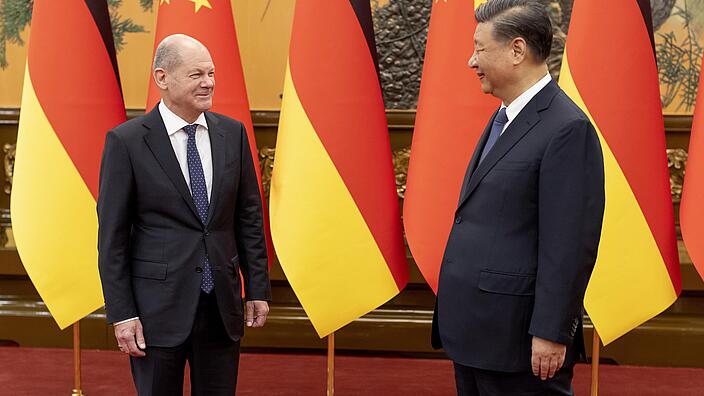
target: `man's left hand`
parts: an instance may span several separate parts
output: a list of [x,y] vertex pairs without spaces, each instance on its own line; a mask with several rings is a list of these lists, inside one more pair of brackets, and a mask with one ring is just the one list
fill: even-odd
[[566,345],[561,344],[534,336],[532,339],[532,356],[531,363],[533,374],[540,377],[543,380],[553,377],[557,371],[561,368],[564,362],[566,353]]
[[246,325],[249,327],[263,327],[266,321],[269,310],[268,304],[266,301],[256,300],[246,301]]

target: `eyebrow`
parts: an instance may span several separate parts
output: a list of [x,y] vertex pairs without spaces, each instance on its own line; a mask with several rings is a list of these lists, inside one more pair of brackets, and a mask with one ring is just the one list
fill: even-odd
[[192,68],[194,69],[189,69],[188,74],[199,73],[205,72],[208,73],[213,72],[216,70],[213,68],[206,69],[198,68]]

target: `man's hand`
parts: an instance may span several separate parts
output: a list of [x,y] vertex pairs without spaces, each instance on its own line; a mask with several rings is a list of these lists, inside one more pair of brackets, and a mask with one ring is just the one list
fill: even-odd
[[540,377],[543,380],[553,377],[557,371],[561,368],[564,362],[566,353],[566,345],[557,343],[534,336],[532,339],[532,356],[531,363],[533,374]]
[[249,327],[263,327],[266,321],[269,310],[268,304],[266,301],[256,300],[246,301],[246,325]]
[[131,356],[136,357],[142,357],[147,355],[143,350],[147,347],[146,346],[143,334],[143,328],[139,319],[135,319],[127,322],[121,323],[114,326],[114,330],[119,349],[123,352],[127,353]]

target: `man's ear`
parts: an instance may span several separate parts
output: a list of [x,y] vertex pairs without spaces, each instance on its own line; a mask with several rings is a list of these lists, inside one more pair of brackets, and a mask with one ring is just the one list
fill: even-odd
[[525,40],[521,37],[516,37],[511,41],[510,46],[512,52],[513,64],[517,65],[523,62],[527,56],[527,44]]
[[154,80],[156,84],[159,88],[163,90],[167,88],[166,80],[166,76],[167,74],[165,70],[161,68],[158,68],[154,70],[153,75]]

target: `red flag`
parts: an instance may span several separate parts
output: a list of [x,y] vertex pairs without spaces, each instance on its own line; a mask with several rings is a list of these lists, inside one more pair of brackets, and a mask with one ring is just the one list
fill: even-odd
[[704,149],[704,80],[700,78],[698,93],[691,131],[685,178],[680,206],[680,223],[683,240],[694,265],[700,275],[704,278],[704,205],[704,166]]
[[[262,186],[258,155],[242,67],[230,0],[161,0],[158,11],[154,50],[166,36],[179,33],[193,37],[205,45],[211,54],[216,72],[216,86],[212,111],[229,116],[242,122],[246,129],[262,197],[268,254],[270,265],[274,254],[270,233],[267,207]],[[151,78],[147,102],[147,111],[160,101],[159,90]]]
[[437,291],[439,271],[443,254],[452,223],[466,169],[476,143],[492,113],[499,105],[498,100],[482,93],[478,78],[467,64],[473,52],[473,36],[476,25],[474,9],[482,1],[436,1],[433,5],[431,17],[407,180],[407,187],[404,203],[404,222],[407,240],[417,266],[433,290]]

